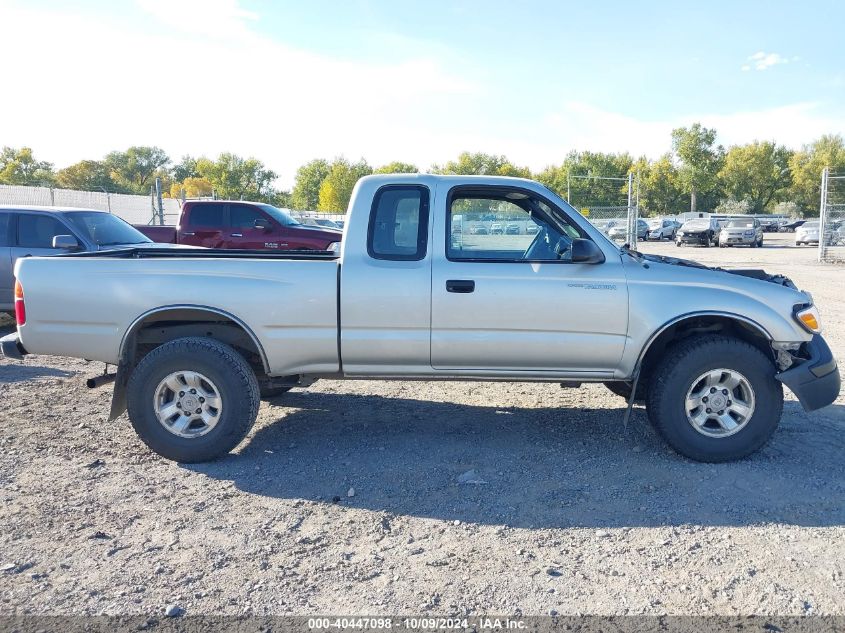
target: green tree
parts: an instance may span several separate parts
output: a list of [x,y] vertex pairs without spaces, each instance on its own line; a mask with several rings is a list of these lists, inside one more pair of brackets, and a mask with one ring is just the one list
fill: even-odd
[[172,177],[175,182],[180,183],[184,181],[188,178],[196,178],[200,176],[197,170],[197,159],[189,155],[185,155],[173,168],[171,172]]
[[782,146],[777,146],[772,142],[755,142],[745,145],[731,147],[725,156],[723,165],[718,175],[725,193],[732,200],[748,200],[752,213],[762,213],[774,202],[778,201],[786,191],[791,181],[791,176],[789,168],[790,150]]
[[39,161],[35,159],[31,148],[25,147],[18,149],[4,146],[0,154],[0,184],[17,185],[31,185],[52,184],[54,178],[53,165],[45,161]]
[[505,156],[480,153],[463,152],[458,156],[457,160],[448,162],[443,166],[434,165],[431,172],[442,174],[511,176],[530,178],[532,172],[526,167],[514,166]]
[[110,170],[111,178],[118,187],[128,192],[143,194],[148,193],[151,186],[157,176],[167,175],[164,169],[171,162],[165,151],[157,147],[139,146],[133,146],[123,152],[116,151],[108,154],[104,161]]
[[805,215],[814,216],[819,215],[821,175],[824,167],[830,168],[831,172],[840,174],[845,173],[845,144],[841,135],[825,135],[793,154],[789,161],[792,177],[792,185],[790,189],[790,196],[798,205]]
[[101,190],[112,191],[116,189],[108,167],[103,161],[91,160],[83,160],[60,170],[56,174],[56,183],[58,187],[69,189],[91,191]]
[[203,157],[197,160],[196,170],[198,174],[212,185],[218,197],[228,199],[245,199],[257,201],[266,201],[273,198],[276,193],[271,186],[277,175],[256,158],[243,158],[231,153],[221,153],[215,162]]
[[639,176],[640,196],[640,205],[649,215],[673,215],[688,207],[689,201],[683,191],[679,171],[672,161],[671,155],[665,154],[656,161],[650,163],[644,159],[640,159],[632,169]]
[[319,200],[317,208],[319,211],[334,212],[345,212],[348,206],[352,191],[355,185],[360,178],[372,173],[372,169],[363,159],[356,163],[351,163],[343,157],[335,159],[332,163],[328,174],[322,182],[319,193]]
[[290,205],[295,209],[302,210],[317,210],[319,203],[320,188],[323,181],[329,173],[330,167],[328,161],[321,159],[315,159],[301,166],[297,171],[291,197]]
[[400,174],[419,173],[419,170],[417,166],[412,164],[399,161],[393,161],[374,170],[374,174],[388,174],[395,173]]
[[715,145],[717,130],[705,128],[698,122],[687,128],[677,128],[672,131],[672,149],[681,163],[680,174],[684,189],[690,196],[690,210],[695,212],[700,198],[704,197],[702,201],[711,205],[715,203],[718,182],[717,177],[724,152],[723,147]]
[[612,206],[621,206],[627,204],[627,175],[633,164],[632,158],[626,153],[620,154],[571,151],[560,166],[549,166],[536,176],[538,180],[577,207]]

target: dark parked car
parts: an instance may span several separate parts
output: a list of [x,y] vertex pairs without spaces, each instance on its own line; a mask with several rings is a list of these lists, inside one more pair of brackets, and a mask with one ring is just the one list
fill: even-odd
[[71,252],[96,251],[131,246],[167,246],[155,244],[147,237],[119,217],[104,211],[71,208],[16,205],[0,205],[0,311],[12,311],[14,304],[13,293],[14,281],[13,274],[15,262],[22,257],[52,255]]
[[706,247],[715,246],[721,228],[716,218],[696,218],[686,221],[676,233],[675,244],[680,247],[683,244],[699,244]]
[[271,250],[319,250],[338,251],[343,231],[325,227],[304,225],[292,217],[287,211],[268,204],[242,201],[187,201],[183,205],[178,225],[168,227],[136,225],[137,229],[155,241],[225,249]]

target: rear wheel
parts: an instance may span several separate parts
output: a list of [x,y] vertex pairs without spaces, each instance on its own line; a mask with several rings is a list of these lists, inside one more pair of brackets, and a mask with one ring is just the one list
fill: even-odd
[[772,436],[780,420],[783,404],[782,386],[775,378],[775,367],[771,359],[757,348],[744,341],[724,336],[696,337],[671,348],[652,376],[647,401],[648,415],[658,433],[679,453],[692,459],[705,462],[722,462],[744,458],[762,447]]
[[254,372],[244,358],[231,347],[212,339],[196,337],[186,337],[163,344],[145,356],[132,373],[128,384],[127,399],[129,418],[138,435],[151,450],[168,459],[186,463],[209,461],[227,453],[242,441],[255,421],[259,404],[259,388]]

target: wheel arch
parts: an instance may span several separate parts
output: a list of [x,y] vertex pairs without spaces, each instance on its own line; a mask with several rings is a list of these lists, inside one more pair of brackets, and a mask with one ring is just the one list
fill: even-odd
[[266,353],[258,338],[249,326],[238,317],[226,311],[208,306],[192,304],[175,304],[151,309],[137,317],[124,333],[120,343],[118,356],[119,360],[109,420],[117,418],[126,410],[126,389],[131,371],[140,359],[138,353],[143,333],[147,330],[157,330],[154,337],[155,343],[148,343],[154,347],[170,340],[187,336],[207,336],[228,344],[238,351],[255,354],[261,366],[254,369],[269,373],[269,365]]
[[713,332],[729,333],[750,343],[774,359],[774,353],[769,343],[775,339],[760,323],[748,317],[734,313],[718,311],[695,311],[674,317],[660,326],[649,338],[641,350],[634,367],[634,375],[647,373],[668,348],[691,335]]

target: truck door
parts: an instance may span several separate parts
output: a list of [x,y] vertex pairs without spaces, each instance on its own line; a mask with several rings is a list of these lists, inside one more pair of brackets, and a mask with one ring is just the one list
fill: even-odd
[[0,309],[6,310],[13,308],[13,289],[14,283],[11,251],[12,239],[12,214],[7,212],[0,212]]
[[226,248],[226,238],[224,238],[224,229],[228,229],[226,217],[228,211],[226,203],[213,202],[203,203],[191,203],[187,211],[187,218],[184,219],[185,225],[179,227],[178,241],[183,244],[211,248]]
[[378,186],[377,182],[357,185],[354,197],[358,200],[373,200],[370,208],[356,207],[354,212],[362,221],[351,221],[347,229],[341,269],[340,300],[341,354],[344,372],[349,375],[402,375],[431,373],[430,349],[431,249],[429,245],[429,212],[431,192],[428,186],[416,184],[394,184]]
[[274,249],[285,249],[287,244],[280,243],[280,226],[272,220],[261,210],[251,205],[229,203],[229,230],[226,238],[227,248],[259,250]]
[[[432,263],[432,315],[431,350],[432,366],[438,370],[465,370],[469,373],[508,372],[603,375],[611,373],[617,366],[625,346],[628,320],[628,292],[622,264],[618,256],[599,264],[572,263],[568,258],[573,239],[589,237],[561,208],[529,189],[495,186],[457,186],[438,194],[438,204],[446,204],[443,213],[434,213],[441,225],[434,228],[434,242],[440,250]],[[453,219],[461,215],[464,227],[491,215],[506,223],[519,225],[519,232],[500,234],[454,230]]]

